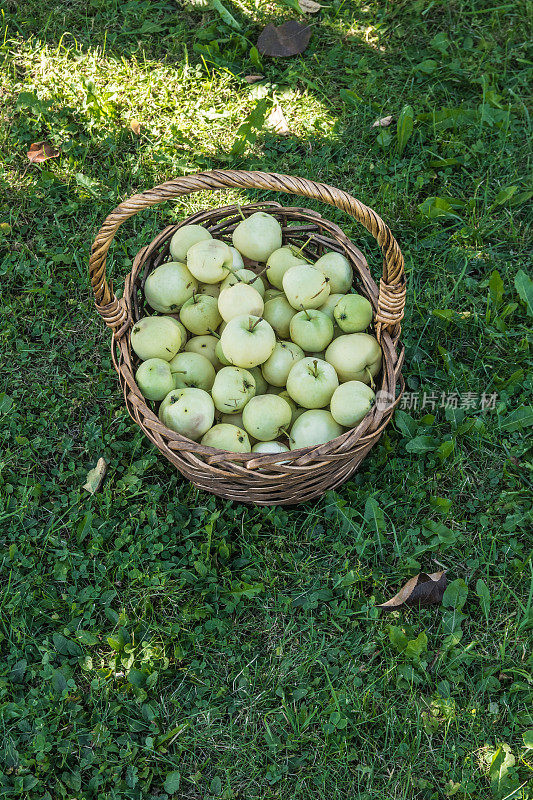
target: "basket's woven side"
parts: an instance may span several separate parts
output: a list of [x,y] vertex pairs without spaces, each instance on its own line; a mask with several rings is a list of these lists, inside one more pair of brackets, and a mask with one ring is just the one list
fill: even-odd
[[376,316],[376,332],[379,340],[384,329],[388,330],[394,340],[398,339],[405,301],[404,260],[400,249],[390,230],[377,213],[343,190],[303,178],[272,173],[222,170],[184,176],[133,196],[121,204],[107,217],[94,242],[89,266],[91,282],[98,310],[108,325],[116,330],[122,326],[126,318],[124,309],[108,284],[105,275],[106,257],[111,243],[120,225],[139,211],[175,197],[198,191],[228,188],[258,189],[284,192],[320,201],[343,210],[357,219],[377,240],[383,255],[383,269]]

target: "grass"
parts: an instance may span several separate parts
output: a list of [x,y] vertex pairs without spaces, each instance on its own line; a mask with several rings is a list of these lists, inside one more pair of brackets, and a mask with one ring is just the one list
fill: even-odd
[[[160,1],[60,0],[53,4],[6,1],[0,55],[0,267],[3,310],[0,491],[1,595],[0,658],[0,798],[63,798],[307,800],[429,800],[435,798],[533,798],[531,478],[527,449],[532,384],[527,338],[529,154],[527,6],[479,0],[330,3],[312,18],[313,38],[303,57],[261,61],[252,48],[262,25],[293,15],[279,3],[226,0],[240,31],[211,9]],[[410,289],[405,325],[407,402],[355,478],[315,503],[291,509],[253,509],[216,500],[178,478],[126,415],[109,358],[109,341],[88,294],[87,263],[91,241],[105,215],[128,195],[185,172],[230,167],[300,174],[345,188],[384,215],[404,249]],[[118,289],[136,251],[170,220],[221,202],[223,195],[203,193],[145,213],[123,226],[112,249],[111,273]],[[414,573],[444,568],[451,582],[441,607],[384,614],[375,608]],[[237,132],[263,97],[281,105],[292,133],[283,138],[259,124]],[[326,209],[366,251],[375,275],[381,269],[375,245],[349,218]],[[412,135],[370,127],[375,119],[399,113],[412,107]],[[45,139],[62,148],[61,157],[36,166],[25,159],[30,143]],[[109,463],[103,491],[91,498],[81,487],[100,455]],[[266,195],[234,192],[223,197],[241,202]],[[459,396],[458,408],[441,406],[441,394]],[[249,86],[243,76],[260,72],[266,80]],[[142,122],[139,137],[129,129],[132,118]]]

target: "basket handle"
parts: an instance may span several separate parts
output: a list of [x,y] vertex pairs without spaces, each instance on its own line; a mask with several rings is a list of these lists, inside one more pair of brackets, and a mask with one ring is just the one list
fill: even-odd
[[216,170],[181,177],[135,195],[122,203],[108,215],[94,241],[89,264],[89,272],[97,309],[108,326],[116,330],[123,325],[128,316],[125,304],[117,299],[106,279],[106,258],[111,243],[120,225],[139,211],[173,198],[199,191],[228,188],[259,189],[283,192],[316,200],[335,206],[353,216],[374,236],[380,246],[383,256],[383,272],[380,281],[377,311],[375,316],[377,336],[380,340],[382,331],[388,331],[395,342],[398,338],[405,305],[406,292],[403,255],[390,230],[377,213],[347,193],[334,187],[299,177],[258,171],[226,170]]

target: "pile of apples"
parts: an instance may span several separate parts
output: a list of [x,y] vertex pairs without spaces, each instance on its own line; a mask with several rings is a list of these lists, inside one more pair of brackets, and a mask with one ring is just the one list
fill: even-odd
[[[239,223],[232,234],[233,247],[213,237],[203,226],[190,224],[177,229],[170,242],[170,261],[161,264],[148,275],[144,288],[145,301],[158,315],[144,317],[133,326],[130,345],[142,362],[136,372],[136,381],[145,398],[160,403],[158,415],[165,426],[201,444],[233,452],[277,453],[323,443],[358,425],[374,404],[373,380],[381,368],[382,354],[376,338],[364,332],[373,319],[370,301],[352,291],[352,269],[346,257],[329,251],[312,264],[295,246],[282,246],[282,228],[275,217],[258,211]],[[257,273],[245,267],[243,256],[263,268]]]

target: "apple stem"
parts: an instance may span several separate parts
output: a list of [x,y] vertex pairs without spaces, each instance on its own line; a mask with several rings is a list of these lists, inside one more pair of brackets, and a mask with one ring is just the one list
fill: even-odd
[[193,298],[193,302],[195,305],[198,301],[198,293],[194,290],[193,289],[192,300]]
[[370,382],[370,386],[373,391],[375,387],[375,381],[374,383],[373,377],[368,367],[365,367],[365,371],[368,375]]
[[283,427],[281,427],[278,429],[279,431],[278,436],[279,434],[279,433],[283,433],[290,441],[291,438],[289,432]]
[[212,329],[208,328],[210,334],[214,336],[215,338],[219,339],[221,338],[219,333],[216,331]]
[[301,307],[308,319],[309,320],[311,320],[312,319],[308,312],[306,308],[305,309],[302,303],[301,306]]
[[318,362],[316,359],[313,361],[314,369],[314,377],[318,377]]
[[302,252],[305,247],[312,241],[313,237],[309,237],[307,241],[299,248],[297,248],[293,245],[291,245],[291,249],[293,253],[295,256],[299,255],[303,257],[309,263],[311,263],[311,259],[310,259],[306,256]]
[[242,211],[240,204],[236,204],[237,209],[243,221],[246,219],[246,218]]
[[[262,317],[258,317],[257,319],[251,326],[249,325],[249,330],[250,332],[254,330],[255,328],[263,319]],[[251,319],[249,317],[249,322],[250,324]]]

